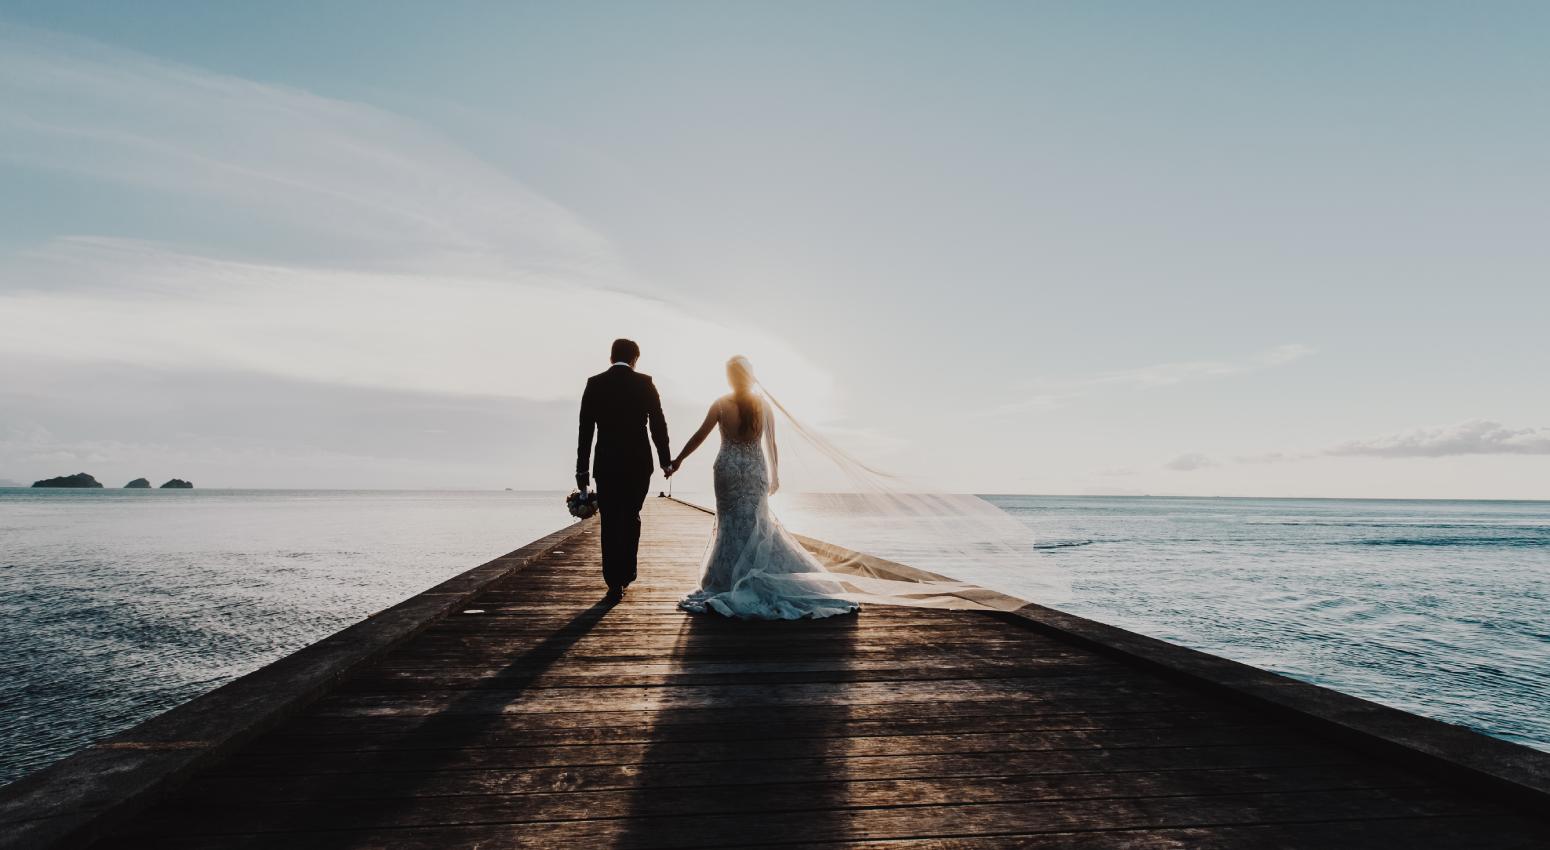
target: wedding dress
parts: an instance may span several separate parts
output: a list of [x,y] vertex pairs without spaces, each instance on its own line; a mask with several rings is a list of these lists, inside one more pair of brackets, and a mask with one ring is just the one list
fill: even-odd
[[[717,516],[713,539],[704,560],[700,588],[680,601],[681,610],[746,619],[787,620],[857,613],[861,604],[951,609],[1015,610],[1028,604],[1019,597],[831,546],[820,562],[776,518],[770,505],[771,490],[779,488],[779,455],[774,436],[774,409],[783,415],[784,428],[850,480],[853,490],[839,495],[871,521],[891,522],[940,551],[975,566],[983,576],[1022,588],[1052,572],[1050,566],[1028,563],[1034,540],[1027,526],[979,497],[938,493],[924,488],[903,489],[892,476],[867,466],[800,421],[758,382],[747,359],[738,355],[727,362],[729,382],[748,390],[762,428],[741,438],[726,405],[736,403],[736,421],[742,421],[749,397],[737,402],[732,395],[713,404],[704,423],[686,445],[675,465],[701,444],[714,426],[721,434],[721,447],[712,467]],[[1057,600],[1062,581],[1046,582]]]
[[736,440],[721,427],[721,448],[712,467],[717,516],[714,538],[704,562],[701,587],[678,603],[681,609],[696,613],[714,612],[732,618],[772,620],[814,619],[857,612],[860,605],[841,596],[847,589],[777,521],[769,505],[771,474],[759,438]]

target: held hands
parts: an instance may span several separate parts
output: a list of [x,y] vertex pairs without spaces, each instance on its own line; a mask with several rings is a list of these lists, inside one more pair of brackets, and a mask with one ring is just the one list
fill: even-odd
[[676,472],[681,464],[681,461],[675,459],[662,466],[662,470],[664,477],[669,478]]

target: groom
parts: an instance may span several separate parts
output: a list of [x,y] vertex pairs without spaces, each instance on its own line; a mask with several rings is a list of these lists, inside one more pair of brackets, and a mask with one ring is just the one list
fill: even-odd
[[609,370],[589,378],[581,401],[576,476],[577,488],[587,489],[589,457],[592,453],[593,430],[597,429],[596,470],[598,507],[601,515],[601,538],[603,571],[610,601],[619,601],[625,588],[636,578],[641,511],[649,489],[653,466],[647,426],[665,476],[671,476],[669,439],[658,392],[649,376],[633,371],[640,356],[638,344],[628,339],[617,339],[612,345]]

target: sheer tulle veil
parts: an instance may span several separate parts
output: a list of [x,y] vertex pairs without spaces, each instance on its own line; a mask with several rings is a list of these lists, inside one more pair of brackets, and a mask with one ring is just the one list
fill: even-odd
[[[780,484],[769,505],[776,535],[787,531],[837,545],[822,550],[829,575],[843,586],[845,597],[862,602],[928,607],[1012,609],[1028,601],[1048,604],[1066,600],[1070,582],[1056,559],[1037,547],[1032,527],[978,496],[947,492],[917,479],[885,471],[858,458],[790,410],[758,377],[747,357],[737,356],[727,362],[729,377],[741,378],[766,401],[765,410],[778,447],[766,445],[771,480]],[[830,486],[805,490],[803,476],[782,474],[798,464],[825,469]],[[894,564],[842,550],[880,555],[915,568],[901,570]]]

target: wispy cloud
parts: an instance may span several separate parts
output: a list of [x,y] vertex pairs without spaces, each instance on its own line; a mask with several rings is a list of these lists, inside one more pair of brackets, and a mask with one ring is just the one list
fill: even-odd
[[1178,456],[1167,463],[1165,467],[1170,470],[1187,472],[1194,471],[1219,465],[1213,458],[1201,453],[1186,453]]
[[[229,486],[234,479],[248,486],[318,486],[322,487],[389,486],[412,480],[422,486],[500,486],[506,483],[502,478],[503,469],[490,469],[489,458],[474,463],[445,457],[381,456],[358,450],[235,442],[227,438],[218,441],[182,434],[173,439],[145,441],[66,438],[36,424],[0,430],[0,463],[9,474],[31,471],[31,479],[87,471],[107,487],[114,488],[142,474],[157,482],[173,476],[189,478],[201,486]],[[508,451],[499,459],[509,462],[516,453]],[[15,487],[28,482],[13,480]]]
[[1494,421],[1475,419],[1447,427],[1421,428],[1369,439],[1349,441],[1326,450],[1323,454],[1337,456],[1365,456],[1399,458],[1410,457],[1441,457],[1471,455],[1550,455],[1550,427],[1513,428]]
[[[146,368],[220,370],[336,384],[454,394],[504,396],[540,400],[570,398],[586,375],[600,369],[609,338],[625,329],[639,337],[666,393],[701,402],[719,392],[721,356],[741,350],[756,358],[775,386],[793,387],[792,395],[827,386],[826,376],[775,337],[694,316],[661,301],[616,291],[575,292],[540,284],[486,277],[360,272],[222,260],[181,254],[158,246],[122,240],[63,240],[35,257],[87,280],[111,278],[112,289],[0,290],[0,355],[35,356],[42,352],[63,361],[128,364]],[[803,396],[803,405],[822,405],[822,400]]]
[[1068,379],[1043,379],[1032,384],[1025,398],[984,411],[985,415],[998,415],[1030,410],[1061,407],[1081,398],[1108,391],[1143,390],[1171,387],[1181,384],[1240,376],[1292,363],[1315,354],[1317,349],[1293,342],[1237,358],[1222,360],[1180,361],[1119,370],[1100,372],[1093,375]]
[[1135,388],[1165,387],[1190,382],[1236,376],[1287,364],[1312,355],[1316,349],[1300,344],[1286,344],[1233,360],[1186,361],[1099,373],[1090,377],[1064,382],[1051,382],[1050,386],[1073,391],[1078,391],[1108,387]]
[[1252,455],[1241,455],[1233,458],[1233,462],[1253,464],[1258,463],[1277,463],[1291,461],[1316,456],[1308,453],[1290,453],[1278,452],[1268,452]]
[[471,155],[435,132],[382,109],[167,63],[81,39],[0,23],[0,159],[32,168],[66,172],[193,204],[198,217],[186,230],[288,262],[325,255],[334,262],[526,272],[609,286],[627,282],[608,242],[573,213]]
[[[1232,464],[1277,464],[1333,457],[1430,458],[1488,455],[1550,455],[1550,427],[1510,427],[1494,421],[1475,419],[1448,426],[1417,428],[1371,438],[1354,440],[1321,449],[1300,451],[1273,451],[1230,458]],[[1165,464],[1166,468],[1177,471],[1190,471],[1220,465],[1206,454],[1186,452]]]
[[118,363],[162,369],[222,370],[299,380],[417,391],[551,399],[571,396],[615,335],[639,338],[666,394],[701,402],[721,391],[720,364],[732,352],[753,356],[765,377],[818,419],[826,415],[830,377],[777,337],[678,306],[632,276],[607,240],[572,212],[421,125],[374,107],[188,68],[79,39],[0,24],[0,161],[87,176],[197,217],[169,228],[186,243],[168,244],[162,239],[67,234],[0,260],[0,355],[48,356],[75,363]]

